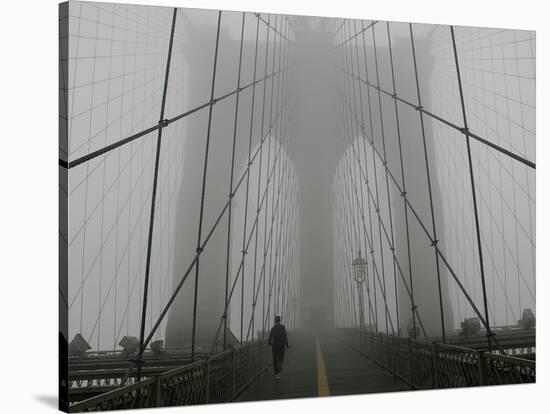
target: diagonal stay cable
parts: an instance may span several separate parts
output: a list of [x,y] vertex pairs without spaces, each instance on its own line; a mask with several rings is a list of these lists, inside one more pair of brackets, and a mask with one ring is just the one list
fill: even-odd
[[[384,255],[382,245],[382,232],[381,227],[382,221],[380,213],[379,188],[376,168],[374,168],[374,176],[376,200],[373,204],[379,220],[378,223],[378,230],[380,250],[379,250],[383,284],[380,287],[386,309],[385,316],[385,325],[386,333],[388,333],[388,323],[389,321],[393,332],[393,324],[391,320],[391,316],[387,308],[386,283],[386,273],[384,263]],[[344,79],[344,84],[347,85],[346,92],[350,100],[352,98],[350,90],[353,90],[353,104],[355,108],[357,105],[357,97],[354,88],[347,76]],[[351,48],[351,44],[349,54],[350,60],[350,64],[348,64],[347,53],[345,53],[344,48],[341,48],[342,52],[342,64],[346,67],[353,67],[353,61]],[[352,129],[354,124],[351,117],[351,111],[346,112],[347,119]],[[347,134],[354,152],[355,150],[353,143],[353,131]],[[372,115],[370,110],[371,103],[369,94],[368,98],[369,116],[372,126]],[[346,95],[343,90],[340,90],[341,99],[344,101]],[[374,265],[374,253],[371,246],[371,253]],[[346,36],[346,31],[344,25],[344,36]],[[348,153],[346,155],[346,159],[350,157]],[[344,122],[344,129],[349,132],[345,126]],[[350,183],[351,181],[351,169],[350,171]],[[374,153],[373,155],[373,166],[374,164]],[[362,33],[364,39],[364,30]],[[379,279],[379,274],[376,275]]]
[[[215,230],[223,214],[227,208],[227,202],[216,222],[212,227],[209,234],[204,240],[200,248],[195,254],[193,259],[185,271],[167,303],[164,307],[144,342],[144,348],[148,345],[167,313],[189,275],[194,268],[200,256],[204,250],[211,236]],[[259,218],[256,218],[251,230],[252,232],[255,228]],[[265,190],[264,195],[261,199],[260,210],[265,198]]]
[[[349,37],[348,36],[345,40],[338,44],[334,46],[334,50],[344,45],[354,39],[375,25],[379,21],[372,21],[370,24],[364,27],[353,35]],[[354,21],[354,28],[355,26],[355,19]]]
[[[241,270],[244,265],[244,257],[239,261],[239,266],[236,272],[236,276],[233,281],[232,286],[228,294],[223,314],[222,313],[215,338],[212,347],[212,351],[216,344],[219,334],[220,330],[225,318],[224,317],[226,314],[237,283],[242,275]],[[268,238],[268,242],[264,250],[264,258],[267,254],[267,250],[270,248],[273,238],[273,219],[272,221]],[[257,214],[256,219],[252,227],[248,240],[246,244],[246,250],[250,245],[254,231],[254,227],[257,226],[259,214]],[[261,272],[262,276],[265,272],[265,261],[264,261]],[[275,211],[273,211],[272,216],[276,213],[280,204],[277,203],[277,207]],[[271,171],[275,171],[275,162]]]
[[[394,262],[396,263],[397,269],[407,293],[407,294],[411,300],[413,296],[411,288],[407,283],[402,268],[396,256],[390,240],[387,234],[383,221],[381,221],[381,226],[383,229],[389,246],[392,253]],[[419,324],[424,336],[427,337],[418,308],[418,306],[413,306],[413,311],[415,315],[418,320]],[[380,279],[379,272],[375,259],[373,262],[373,267],[377,275],[378,280],[381,285]],[[370,198],[374,205],[374,198],[369,188],[368,193]],[[367,234],[367,239],[369,243],[369,247],[373,250],[373,245]],[[366,224],[363,217],[363,227],[366,234],[367,231]],[[357,198],[357,190],[354,182],[354,191]],[[386,298],[384,292],[382,292],[384,298],[384,302],[386,302]],[[358,164],[360,162],[355,153]],[[366,180],[364,175],[362,174],[364,179]],[[360,169],[363,168],[359,166]]]
[[[244,220],[243,230],[242,247],[241,252],[243,256],[249,253],[246,249],[246,236],[248,220],[248,214],[250,186],[250,173],[247,169],[246,178],[245,203]],[[256,87],[254,86],[252,90],[251,108],[250,115],[250,125],[248,145],[248,153],[247,166],[250,166],[251,160],[252,140],[254,125],[254,113],[256,94]],[[257,76],[258,56],[259,32],[259,19],[257,19],[254,59],[253,80],[255,81]],[[253,291],[255,290],[256,282],[256,274],[254,271],[253,276]],[[252,309],[253,307],[252,313],[254,314],[256,305],[253,301]],[[244,266],[243,268],[243,274],[244,272]]]
[[269,23],[269,21],[267,21],[263,18],[262,18],[260,13],[253,13],[255,16],[270,28],[277,34],[278,34],[280,38],[284,39],[289,42],[293,44],[294,44],[294,41],[290,40],[287,36],[284,35]]
[[[430,213],[432,225],[433,244],[434,248],[437,245],[438,241],[436,229],[432,185],[431,181],[430,166],[428,155],[423,113],[419,111],[419,116],[422,139],[422,144],[424,155],[424,162],[426,170],[426,180],[428,191],[428,197],[430,208]],[[435,259],[437,280],[439,304],[440,306],[440,318],[442,337],[444,344],[446,341],[446,336],[444,318],[443,300],[442,296],[441,279],[439,262],[437,254],[434,249]],[[420,89],[417,65],[414,37],[413,35],[412,24],[409,24],[409,28],[413,61],[418,107],[422,108]],[[377,86],[379,99],[381,95],[379,81]],[[386,170],[386,178],[387,176],[387,168]]]
[[[471,297],[450,265],[441,249],[437,245],[436,248],[439,256],[443,261],[446,267],[464,295],[483,325],[487,330],[487,322],[478,309]],[[418,214],[416,210],[408,198],[406,193],[402,191],[402,188],[395,178],[388,166],[387,165],[383,168],[387,168],[389,176],[401,195],[405,200],[408,207],[424,232],[430,243],[434,243],[429,231]],[[383,159],[371,140],[371,144],[375,153],[381,162]],[[499,346],[495,335],[493,336],[493,341]],[[357,117],[355,113],[356,122],[360,122]],[[348,106],[351,111],[352,109]]]
[[[429,111],[424,108],[414,104],[401,97],[373,84],[349,72],[342,68],[339,68],[350,76],[355,78],[372,88],[377,90],[398,101],[448,126],[464,134],[465,132],[464,128],[457,125]],[[503,154],[520,162],[533,169],[536,169],[536,164],[529,160],[502,147],[478,135],[471,131],[468,131],[468,135],[472,138],[490,147]]]
[[259,83],[266,81],[275,76],[279,73],[290,69],[290,65],[277,72],[267,75],[263,78],[252,82],[217,98],[215,98],[183,113],[177,116],[168,119],[164,119],[158,124],[150,127],[144,130],[108,145],[81,157],[71,161],[69,161],[59,158],[59,166],[70,169],[96,158],[113,150],[131,142],[139,138],[156,131],[162,127],[166,127],[171,124],[181,119],[189,116],[200,110],[207,108],[220,102]]
[[[199,212],[199,218],[197,240],[197,246],[196,251],[201,253],[202,249],[201,243],[202,237],[206,191],[208,166],[213,113],[213,103],[209,105],[208,121],[207,126],[205,148],[205,153],[203,161],[200,205]],[[198,302],[198,291],[200,268],[200,255],[196,260],[195,270],[193,302],[192,336],[191,343],[191,361],[194,361],[195,348],[196,344],[196,321]],[[222,15],[221,9],[218,13],[216,38],[212,76],[210,101],[213,102],[215,92],[219,47],[220,32]]]
[[[232,210],[233,186],[235,163],[235,153],[236,147],[240,94],[237,92],[235,103],[233,130],[233,135],[231,157],[231,164],[229,185],[228,194],[229,200],[227,226],[226,254],[225,285],[225,304],[227,308],[227,299],[230,270],[231,250]],[[243,11],[242,16],[240,41],[239,54],[239,59],[237,79],[237,91],[240,87],[242,62],[245,19],[246,15]],[[227,330],[227,313],[224,313],[223,318],[224,329],[223,334],[223,348],[225,351]],[[244,281],[244,275],[242,279]],[[242,296],[244,297],[244,292]]]

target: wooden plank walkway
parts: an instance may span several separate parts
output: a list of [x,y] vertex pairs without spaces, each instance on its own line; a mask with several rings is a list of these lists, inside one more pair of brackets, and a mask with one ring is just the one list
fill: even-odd
[[291,348],[286,351],[280,380],[275,378],[271,369],[267,371],[253,384],[238,397],[236,401],[251,401],[296,398],[314,397],[322,395],[345,395],[409,390],[408,386],[374,364],[330,332],[302,332],[289,335],[289,343]]

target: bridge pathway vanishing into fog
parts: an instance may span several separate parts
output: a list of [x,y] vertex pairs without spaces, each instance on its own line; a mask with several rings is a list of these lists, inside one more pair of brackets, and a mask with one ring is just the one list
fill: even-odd
[[293,346],[285,353],[285,361],[281,379],[277,379],[272,375],[270,370],[238,397],[235,401],[253,401],[277,399],[356,394],[410,390],[407,385],[360,354],[358,349],[338,338],[336,332],[314,332],[310,331],[297,333],[289,339]]
[[[533,32],[390,22],[82,2],[60,4],[60,406],[73,412],[301,397],[534,382],[536,377],[535,310],[535,40]],[[273,378],[266,335],[278,314],[289,332],[290,346],[280,381]]]

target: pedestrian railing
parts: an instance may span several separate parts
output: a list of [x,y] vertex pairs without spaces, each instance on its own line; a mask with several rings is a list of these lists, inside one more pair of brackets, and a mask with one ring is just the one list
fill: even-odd
[[346,335],[348,341],[367,357],[415,389],[427,389],[509,384],[531,383],[536,381],[536,361],[509,355],[502,355],[481,350],[476,350],[454,345],[450,345],[362,330],[347,330]]
[[153,375],[136,383],[117,388],[97,396],[72,404],[69,408],[69,412],[85,412],[184,405],[189,405],[226,402],[234,399],[260,375],[269,365],[269,347],[265,341],[257,341],[240,346],[163,373],[158,375]]

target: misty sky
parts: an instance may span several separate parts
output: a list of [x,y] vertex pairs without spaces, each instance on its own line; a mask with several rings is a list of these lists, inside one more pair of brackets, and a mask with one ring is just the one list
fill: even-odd
[[[283,294],[270,313],[269,326],[274,312],[295,315],[282,320],[292,327],[345,325],[345,298],[355,297],[350,288],[350,264],[359,248],[367,256],[371,279],[375,264],[387,276],[387,304],[391,313],[408,306],[404,282],[396,283],[390,246],[378,233],[393,226],[397,259],[408,281],[403,200],[392,181],[386,187],[386,171],[368,143],[371,137],[380,155],[386,145],[388,170],[401,182],[401,169],[394,100],[359,81],[346,77],[340,67],[393,92],[391,46],[397,96],[417,104],[417,93],[409,24],[378,22],[362,32],[372,21],[287,17],[246,14],[235,12],[222,12],[214,97],[222,96],[236,89],[242,29],[241,87],[271,74],[270,78],[239,93],[239,110],[235,117],[236,95],[214,104],[205,203],[203,241],[228,199],[231,171],[232,140],[235,135],[234,185],[246,174],[249,149],[253,155],[264,137],[261,171],[258,155],[233,198],[231,223],[225,213],[202,255],[197,316],[205,344],[210,340],[223,314],[228,228],[231,224],[229,255],[230,282],[236,278],[242,257],[243,225],[252,230],[259,195],[269,186],[266,207],[259,215],[257,261],[262,261],[263,239],[268,237],[271,215],[277,216],[281,258],[268,260],[271,278]],[[94,349],[113,349],[124,335],[138,336],[142,301],[157,135],[156,130],[112,151],[68,170],[68,284],[69,340],[80,332]],[[68,141],[60,147],[61,157],[71,161],[158,124],[161,107],[173,8],[72,1],[69,6],[67,95]],[[516,324],[524,308],[535,308],[535,170],[473,139],[471,148],[491,326]],[[486,140],[534,163],[535,159],[535,33],[529,31],[458,27],[454,28],[469,130]],[[147,330],[151,328],[196,254],[198,216],[209,109],[204,108],[163,128],[152,247]],[[423,116],[439,248],[478,308],[483,307],[469,168],[464,134],[429,116]],[[164,118],[173,118],[210,101],[218,12],[178,8]],[[419,113],[411,107],[399,103],[399,133],[405,150],[404,165],[409,200],[417,210],[419,218],[409,217],[412,238],[414,285],[420,310],[434,334],[439,333],[434,252],[419,223],[432,227]],[[449,26],[413,24],[420,93],[424,109],[462,128],[463,118]],[[239,281],[229,307],[228,327],[239,338],[241,301],[244,291],[244,338],[251,319],[260,331],[264,314],[252,315],[254,276],[254,240],[244,260],[244,285]],[[169,317],[164,319],[154,338],[165,339],[168,324],[187,343],[195,272],[186,281]],[[463,318],[476,316],[448,270],[441,270],[448,327],[458,329]],[[375,208],[367,193],[377,184],[381,225],[375,223],[373,242],[376,253],[373,261],[366,233],[350,236],[346,221],[356,220],[354,231],[361,232],[361,206]],[[349,169],[369,177],[369,185],[359,179],[362,201],[349,194]],[[273,180],[268,182],[267,164],[274,163],[278,155],[274,176],[281,179],[280,212]],[[366,134],[359,128],[346,104],[363,112]],[[384,330],[382,302],[378,304],[380,330]],[[293,43],[268,30],[267,21]],[[408,324],[407,313],[400,316],[401,326]],[[286,64],[295,64],[288,71],[276,72]],[[333,47],[350,38],[341,48]]]

